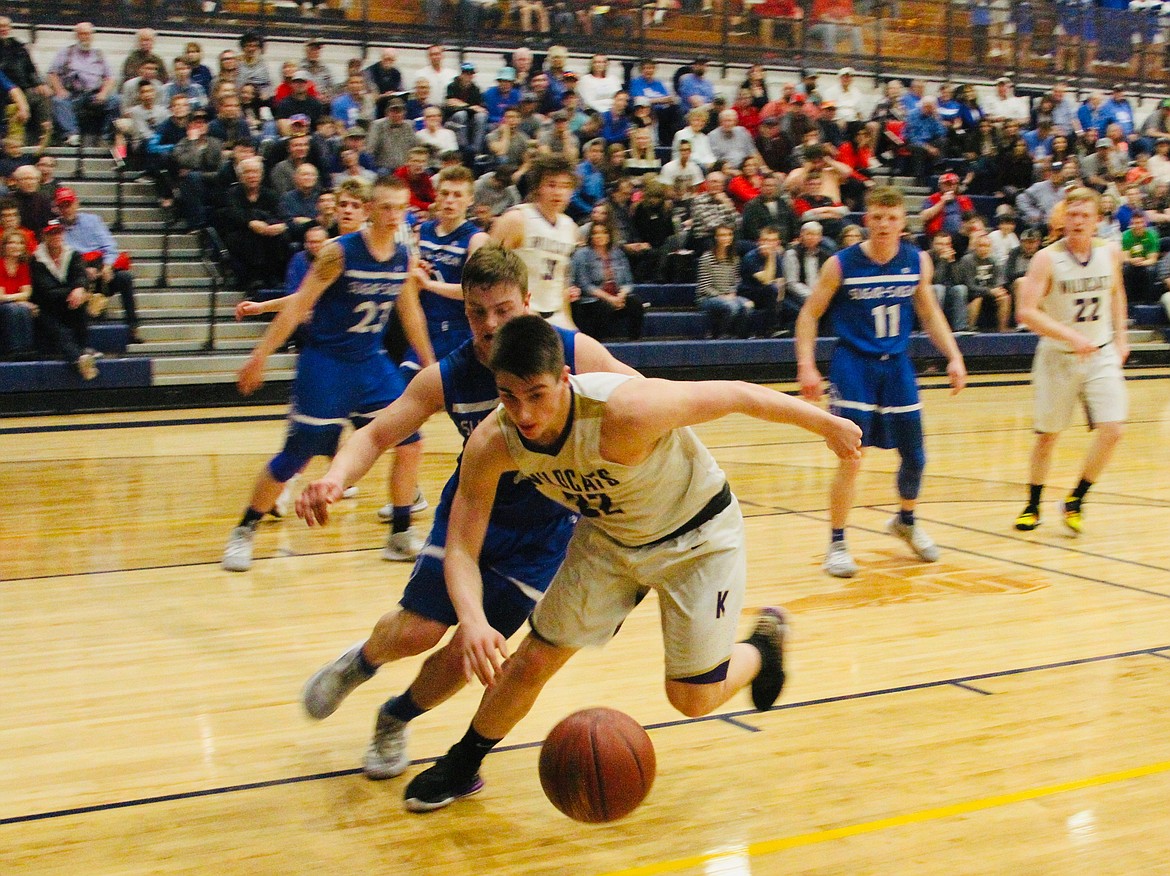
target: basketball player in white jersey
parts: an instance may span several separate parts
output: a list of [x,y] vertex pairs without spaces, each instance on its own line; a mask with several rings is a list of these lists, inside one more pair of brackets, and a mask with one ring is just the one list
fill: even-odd
[[561,156],[539,156],[532,163],[530,172],[532,184],[530,202],[516,206],[497,219],[490,232],[492,240],[507,249],[515,250],[528,267],[532,311],[562,328],[575,328],[571,317],[568,276],[571,257],[577,247],[579,231],[575,223],[564,213],[577,186],[578,181],[572,164]]
[[1084,461],[1079,483],[1057,510],[1071,536],[1082,533],[1082,504],[1087,491],[1099,477],[1120,440],[1128,409],[1122,366],[1129,354],[1127,335],[1127,305],[1121,273],[1121,257],[1117,244],[1093,238],[1099,220],[1100,196],[1089,188],[1076,188],[1066,196],[1064,237],[1036,254],[1020,287],[1017,320],[1041,336],[1035,355],[1032,372],[1034,391],[1036,441],[1031,455],[1029,503],[1016,519],[1016,530],[1033,531],[1040,523],[1040,500],[1059,433],[1068,427],[1078,404],[1086,410],[1089,427],[1097,432]]
[[[860,456],[861,428],[801,400],[756,385],[731,381],[677,382],[600,373],[571,376],[555,329],[535,316],[520,316],[496,331],[490,362],[502,405],[476,428],[466,443],[458,488],[452,507],[444,569],[449,593],[460,623],[456,636],[468,678],[473,672],[488,688],[466,735],[435,765],[412,780],[405,792],[409,811],[431,811],[480,790],[479,767],[485,755],[528,713],[545,683],[582,647],[604,645],[649,588],[658,591],[665,652],[665,691],[671,704],[688,717],[708,714],[750,683],[753,705],[767,711],[782,691],[784,616],[780,609],[762,608],[752,637],[737,644],[734,636],[747,585],[743,515],[720,467],[689,427],[737,412],[773,423],[790,423],[821,436],[840,458]],[[531,617],[531,631],[510,658],[504,637],[485,618],[479,560],[499,479],[507,471],[532,484],[544,496],[581,515],[564,560]]]

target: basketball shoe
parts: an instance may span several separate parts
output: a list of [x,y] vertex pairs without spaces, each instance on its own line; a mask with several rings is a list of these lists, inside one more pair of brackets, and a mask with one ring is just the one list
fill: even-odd
[[907,525],[895,514],[886,525],[886,531],[890,534],[901,539],[906,542],[920,559],[926,562],[936,562],[939,558],[940,552],[934,541],[923,529],[919,524]]
[[[426,510],[430,505],[419,488],[410,509],[412,513],[419,513]],[[385,523],[390,523],[393,516],[393,503],[388,503],[377,510],[377,516],[380,522]]]
[[1071,496],[1058,503],[1058,512],[1068,534],[1074,537],[1081,535],[1083,531],[1083,521],[1081,501]]
[[1015,521],[1014,528],[1019,531],[1033,531],[1039,526],[1041,522],[1039,510],[1036,506],[1028,505],[1020,512]]
[[253,559],[253,544],[255,532],[255,525],[239,525],[232,530],[221,561],[222,568],[229,571],[247,571],[251,567]]
[[309,716],[317,720],[322,720],[333,714],[347,696],[358,686],[371,678],[364,670],[358,656],[365,641],[356,644],[330,663],[318,670],[306,683],[302,691],[302,705]]
[[363,760],[363,772],[370,780],[382,780],[396,777],[404,772],[409,765],[410,761],[407,751],[408,724],[393,716],[379,710],[373,737],[365,753]]
[[857,574],[858,568],[850,554],[846,545],[842,540],[838,542],[831,542],[822,567],[825,572],[835,577],[844,578],[850,578]]
[[485,785],[477,770],[469,776],[465,769],[460,769],[449,751],[431,767],[414,777],[407,786],[404,797],[405,807],[408,811],[419,813],[433,811],[444,807],[458,799],[478,793]]
[[768,607],[761,609],[753,634],[745,641],[759,651],[761,658],[761,668],[751,683],[751,695],[754,707],[759,711],[765,711],[771,708],[782,691],[786,676],[783,666],[784,643],[788,632],[788,616],[783,608]]
[[394,562],[413,562],[422,548],[422,541],[418,536],[415,527],[403,531],[389,533],[386,544],[381,555],[383,560]]

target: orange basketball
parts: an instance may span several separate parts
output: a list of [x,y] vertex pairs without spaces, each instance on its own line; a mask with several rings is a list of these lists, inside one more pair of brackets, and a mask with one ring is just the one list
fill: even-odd
[[633,718],[617,710],[600,707],[578,711],[566,717],[552,729],[543,744],[539,759],[539,774],[545,794],[555,807],[570,818],[587,823],[611,822],[629,815],[644,799],[651,789],[656,769],[655,752],[649,736]]

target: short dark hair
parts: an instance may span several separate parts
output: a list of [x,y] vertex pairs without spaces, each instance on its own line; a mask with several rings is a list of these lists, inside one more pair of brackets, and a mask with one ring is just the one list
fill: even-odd
[[514,318],[498,329],[493,340],[489,365],[494,374],[505,373],[524,379],[548,375],[559,376],[563,371],[565,364],[563,344],[555,329],[541,317],[534,315],[525,315]]
[[528,172],[532,190],[538,189],[547,177],[565,174],[575,177],[575,165],[562,155],[541,155],[532,161]]
[[527,266],[517,253],[495,244],[486,244],[478,249],[468,259],[464,265],[461,282],[464,291],[475,288],[489,288],[501,285],[515,285],[523,294],[527,294],[528,284],[528,273]]

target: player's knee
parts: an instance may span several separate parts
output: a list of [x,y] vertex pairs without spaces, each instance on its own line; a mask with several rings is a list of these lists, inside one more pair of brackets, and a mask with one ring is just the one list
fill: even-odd
[[278,483],[285,483],[290,480],[302,470],[303,470],[310,460],[312,456],[294,450],[284,449],[277,454],[270,462],[268,468],[270,474]]
[[1121,440],[1124,432],[1124,423],[1120,422],[1109,422],[1100,424],[1097,427],[1102,440],[1107,442],[1116,443]]
[[675,709],[685,716],[691,718],[703,717],[719,704],[719,700],[710,689],[714,685],[698,685],[667,681],[666,686],[666,692],[668,700]]
[[530,635],[523,640],[518,648],[508,659],[509,672],[522,685],[540,687],[564,664],[574,651],[570,649],[559,648],[536,639]]

